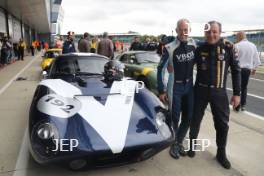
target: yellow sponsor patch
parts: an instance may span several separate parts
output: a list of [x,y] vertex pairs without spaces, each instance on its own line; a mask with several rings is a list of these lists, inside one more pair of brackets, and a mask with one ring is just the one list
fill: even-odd
[[205,52],[201,52],[201,56],[209,56],[209,53]]

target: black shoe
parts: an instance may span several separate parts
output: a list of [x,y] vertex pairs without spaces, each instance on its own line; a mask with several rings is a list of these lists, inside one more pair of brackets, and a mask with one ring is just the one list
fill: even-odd
[[190,147],[189,145],[189,151],[187,153],[188,156],[192,158],[195,157],[195,152],[193,147],[195,147],[193,144],[193,139],[190,139],[190,144],[189,142]]
[[241,111],[240,110],[240,107],[242,106],[238,105],[234,110],[237,112]]
[[191,158],[195,157],[195,150],[194,152],[191,148],[187,153],[187,155]]
[[180,156],[179,151],[179,146],[175,143],[171,145],[169,153],[170,153],[171,157],[173,157],[175,159],[179,159]]
[[245,111],[245,106],[241,106],[241,111]]
[[182,156],[186,156],[187,155],[187,151],[186,153],[184,146],[182,144],[178,144],[179,148],[179,154]]
[[218,162],[222,165],[221,166],[225,168],[226,169],[230,169],[231,168],[231,164],[227,158],[226,155],[225,150],[218,150],[217,153],[216,157]]

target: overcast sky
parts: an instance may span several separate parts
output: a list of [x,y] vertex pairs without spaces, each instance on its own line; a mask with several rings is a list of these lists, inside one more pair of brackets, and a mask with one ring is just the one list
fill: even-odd
[[[164,34],[171,35],[173,30],[175,29],[176,23],[180,18],[186,18],[190,20],[192,29],[191,34],[194,36],[203,35],[203,27],[205,23],[211,20],[216,20],[222,23],[224,31],[229,31],[241,29],[251,29],[260,28],[264,29],[264,0],[197,0],[116,0],[62,0],[62,6],[65,12],[64,17],[62,33],[66,34],[70,29],[76,33],[81,33],[88,32],[94,34],[98,34],[106,31],[110,33],[121,33],[131,31],[139,32],[141,34],[151,34],[155,35]],[[175,31],[173,33],[175,36]]]

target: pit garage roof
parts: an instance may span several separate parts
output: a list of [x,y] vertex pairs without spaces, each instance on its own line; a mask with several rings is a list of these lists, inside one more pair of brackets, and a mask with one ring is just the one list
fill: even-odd
[[10,14],[14,15],[17,19],[22,19],[23,23],[27,24],[28,25],[39,33],[49,33],[50,31],[50,10],[51,12],[50,5],[50,0],[0,0],[0,7],[2,7],[7,10]]

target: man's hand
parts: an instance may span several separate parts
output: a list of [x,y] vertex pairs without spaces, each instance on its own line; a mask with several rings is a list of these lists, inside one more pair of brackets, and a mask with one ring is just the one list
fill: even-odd
[[173,67],[170,65],[168,65],[167,68],[168,72],[171,73],[173,72]]
[[254,70],[251,70],[251,75],[254,75],[252,76],[256,75],[256,70],[252,69]]
[[223,39],[223,42],[227,47],[232,48],[234,55],[235,59],[236,58],[238,57],[238,52],[237,48],[236,48],[234,43],[229,40],[225,39]]
[[240,96],[232,96],[230,103],[233,107],[234,110],[240,103]]
[[223,43],[229,47],[232,48],[234,48],[234,43],[227,39],[223,39]]
[[168,102],[168,98],[166,93],[161,93],[160,95],[159,93],[159,98],[161,101],[162,102],[165,104],[169,103]]

